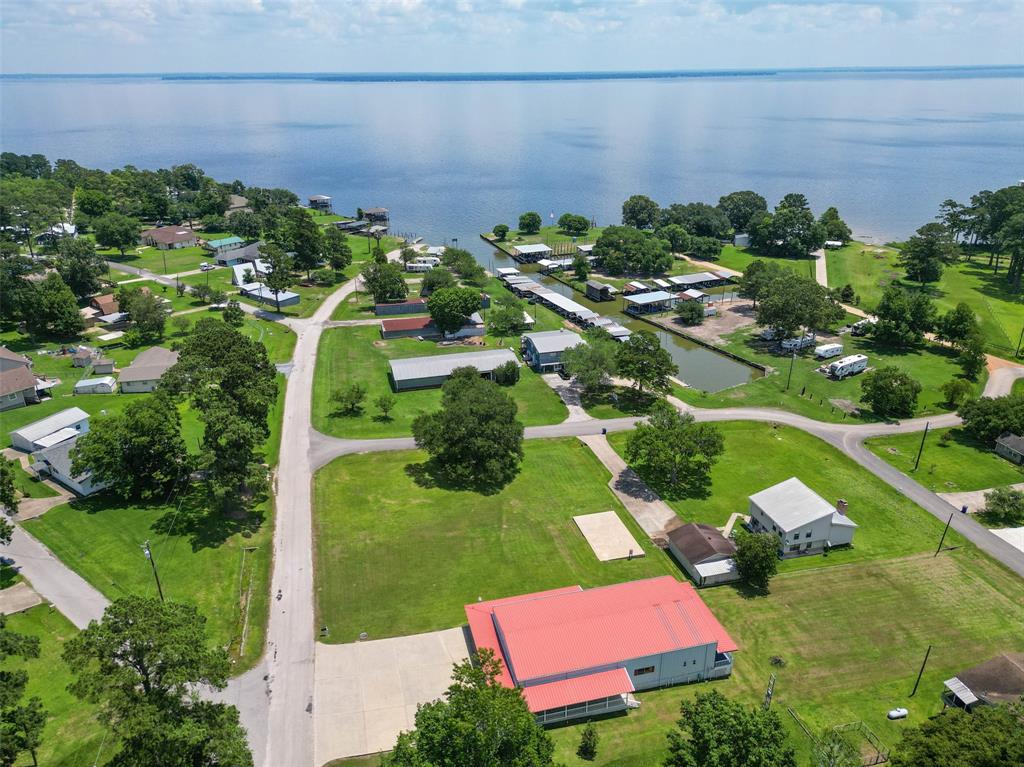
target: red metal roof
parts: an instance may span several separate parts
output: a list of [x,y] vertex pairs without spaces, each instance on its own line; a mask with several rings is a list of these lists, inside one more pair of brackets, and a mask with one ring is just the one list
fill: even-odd
[[382,330],[388,332],[407,330],[421,330],[432,326],[433,320],[428,316],[424,317],[417,317],[394,319],[382,320]]
[[470,616],[470,627],[477,645],[482,645],[477,630],[486,644],[500,652],[495,625],[500,627],[506,651],[503,658],[520,684],[529,680],[586,670],[679,649],[715,643],[717,652],[730,652],[739,648],[703,602],[691,584],[679,582],[670,575],[587,590],[573,589],[527,595],[521,597],[467,606],[467,616],[472,611],[490,611],[492,625],[485,629],[481,621]]
[[506,659],[497,635],[493,619],[493,610],[495,606],[546,595],[555,595],[565,593],[573,593],[581,591],[580,586],[571,586],[523,596],[517,596],[466,605],[465,610],[475,646],[478,650],[484,648],[491,649],[495,655],[502,663],[502,669],[499,679],[503,686],[510,687],[515,686],[508,671]]
[[547,710],[631,692],[635,689],[628,673],[623,667],[611,670],[544,684],[525,687],[522,692],[531,712],[536,713]]

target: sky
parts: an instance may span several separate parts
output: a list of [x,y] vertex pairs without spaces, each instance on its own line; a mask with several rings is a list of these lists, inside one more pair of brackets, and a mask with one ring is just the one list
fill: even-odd
[[633,70],[685,70],[853,66],[1024,65],[1024,0],[580,0],[0,0],[0,70],[5,73],[286,72],[481,72]]

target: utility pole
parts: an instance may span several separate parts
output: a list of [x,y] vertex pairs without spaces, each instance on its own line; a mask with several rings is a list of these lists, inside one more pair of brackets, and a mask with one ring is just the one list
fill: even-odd
[[939,543],[935,553],[933,556],[934,558],[941,550],[952,519],[955,512],[953,512],[948,519]]
[[920,459],[923,452],[926,437],[928,433],[930,422],[926,422],[925,430],[924,430],[918,452],[915,461],[914,469],[912,470],[916,472],[919,466]]
[[161,602],[165,601],[155,562],[150,547],[149,540],[146,540],[143,546],[144,554],[150,563],[157,587]]
[[796,356],[796,352],[793,352],[791,359],[791,363],[787,379],[786,390],[789,391],[791,379]]
[[929,657],[932,647],[930,644],[927,649],[926,654],[923,661],[918,674],[913,690],[910,695],[911,698],[915,695],[919,685],[920,680],[922,676]]

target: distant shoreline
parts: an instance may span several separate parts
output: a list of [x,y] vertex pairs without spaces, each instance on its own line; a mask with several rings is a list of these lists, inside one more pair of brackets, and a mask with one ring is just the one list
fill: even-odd
[[208,82],[297,82],[384,83],[411,82],[535,82],[728,78],[833,75],[862,76],[886,75],[923,76],[946,73],[967,76],[1024,76],[1024,65],[979,65],[973,66],[823,67],[819,68],[776,68],[705,70],[534,72],[376,72],[332,73],[328,72],[286,73],[232,73],[228,72],[190,73],[155,72],[149,73],[38,74],[32,73],[0,74],[0,80],[88,80],[121,79]]

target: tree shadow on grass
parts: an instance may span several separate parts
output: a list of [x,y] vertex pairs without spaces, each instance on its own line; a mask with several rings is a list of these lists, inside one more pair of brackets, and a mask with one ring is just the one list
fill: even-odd
[[439,489],[456,492],[472,492],[487,496],[494,495],[500,492],[519,475],[519,466],[511,476],[479,478],[467,475],[454,475],[433,458],[424,462],[407,464],[404,468],[405,473],[418,486],[424,489]]
[[682,470],[675,486],[654,477],[643,478],[631,468],[626,468],[615,481],[615,489],[633,498],[647,502],[653,502],[661,499],[670,500],[705,499],[711,496],[711,481],[710,474]]
[[620,387],[606,386],[591,392],[581,392],[580,398],[582,406],[586,409],[603,405],[612,407],[627,415],[636,416],[648,414],[652,405],[659,399],[656,395],[648,392],[640,392],[631,387]]
[[235,535],[248,538],[258,532],[266,517],[260,506],[265,497],[261,496],[249,499],[241,499],[227,512],[214,507],[213,500],[204,489],[196,489],[181,498],[178,506],[171,509],[153,523],[151,530],[156,534],[188,537],[193,553],[208,548],[218,548]]

